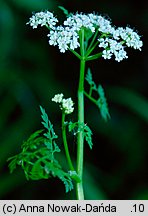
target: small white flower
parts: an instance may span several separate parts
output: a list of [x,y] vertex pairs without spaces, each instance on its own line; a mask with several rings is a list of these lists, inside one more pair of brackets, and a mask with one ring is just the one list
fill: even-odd
[[124,58],[128,58],[126,51],[123,49],[120,50],[115,52],[114,51],[115,56],[115,60],[119,62],[123,60]]
[[119,31],[119,33],[120,37],[124,40],[126,45],[129,47],[134,47],[132,48],[137,49],[141,50],[142,45],[143,47],[143,43],[140,39],[140,36],[135,32],[131,28],[127,27],[124,29],[121,27],[116,30]]
[[73,104],[74,106],[74,104],[71,98],[67,98],[69,99],[63,99],[62,102],[62,108],[63,108],[65,113],[68,114],[72,113],[74,109]]
[[61,53],[66,53],[64,52],[69,49],[68,48],[67,42],[69,42],[65,40],[67,39],[63,37],[59,37],[57,41],[58,42],[58,46],[60,50]]
[[76,14],[71,16],[67,18],[68,19],[64,21],[64,25],[67,26],[74,28],[77,32],[83,27],[84,27],[91,30],[93,32],[95,32],[95,28],[93,20],[93,18],[92,14],[90,15],[89,13],[88,15],[80,13],[79,15],[78,13]]
[[54,31],[50,31],[49,35],[48,33],[49,40],[49,44],[52,45],[58,45],[58,46],[60,50],[60,52],[64,53],[69,48],[73,50],[79,47],[80,45],[78,40],[79,38],[78,34],[75,30],[74,28],[58,26]]
[[97,40],[100,42],[99,45],[100,49],[101,47],[106,49],[107,48],[109,44],[108,43],[108,38],[105,39],[103,38]]
[[70,42],[70,49],[74,50],[75,49],[79,47],[80,45],[78,41],[78,37],[73,37]]
[[61,103],[63,99],[63,95],[64,96],[61,92],[61,94],[57,94],[52,98],[52,102],[53,101],[57,103]]
[[62,94],[57,94],[52,98],[52,102],[53,101],[57,103],[60,103],[60,109],[64,111],[65,114],[69,114],[73,112],[74,110],[73,104],[74,106],[74,104],[71,98],[65,99],[62,97],[65,96],[61,93]]
[[50,34],[46,35],[49,37],[49,44],[54,46],[57,45],[58,33],[57,31],[50,31]]
[[114,29],[112,32],[113,37],[115,40],[119,40],[120,38],[120,34],[119,29],[114,30],[116,29]]
[[112,54],[110,50],[104,50],[102,53],[102,57],[105,59],[111,59]]
[[48,26],[50,29],[54,29],[55,26],[58,21],[59,20],[52,15],[54,14],[48,11],[45,12],[38,12],[33,15],[26,24],[30,24],[30,27],[31,25],[33,29],[38,27],[38,25],[44,26]]
[[140,36],[130,28],[128,27],[124,28],[120,27],[115,30],[113,30],[112,33],[111,33],[105,37],[104,35],[103,38],[99,38],[98,41],[100,42],[98,46],[101,48],[105,48],[104,49],[102,52],[103,55],[101,56],[105,59],[110,59],[113,53],[114,56],[115,54],[115,60],[119,62],[124,59],[128,58],[127,53],[124,49],[124,48],[123,44],[127,46],[128,47],[132,47],[132,48],[141,50],[141,48],[143,44],[141,40],[140,41]]
[[115,41],[117,40],[110,39],[108,40],[111,52],[113,52],[114,54],[115,51],[123,49],[123,47],[120,42]]

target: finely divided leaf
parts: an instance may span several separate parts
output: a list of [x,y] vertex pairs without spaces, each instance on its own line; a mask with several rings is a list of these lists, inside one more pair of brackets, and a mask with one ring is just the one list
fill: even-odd
[[84,127],[84,135],[85,139],[88,144],[90,148],[91,150],[93,145],[92,140],[92,132],[90,128],[86,125]]
[[[85,78],[89,85],[90,85],[90,90],[88,95],[86,92],[86,95],[89,99],[95,103],[100,110],[101,115],[104,120],[107,121],[110,117],[107,101],[105,95],[104,90],[101,85],[98,85],[98,88],[97,88],[95,83],[92,78],[92,74],[90,69],[88,67],[87,75],[86,73],[86,78]],[[96,101],[96,99],[92,97],[92,91],[94,91],[98,93],[99,98]]]
[[84,137],[90,148],[91,150],[93,145],[92,140],[92,132],[90,128],[85,124],[77,122],[69,122],[69,132],[74,131],[75,131],[74,134],[76,134],[80,132],[83,132],[84,136]]
[[66,9],[62,6],[58,6],[60,10],[61,9],[62,10],[64,14],[68,17],[72,15],[72,13],[69,13],[67,9]]
[[47,112],[46,114],[44,107],[43,109],[41,105],[40,108],[42,115],[41,116],[43,120],[42,122],[43,126],[47,129],[47,133],[44,133],[44,136],[51,141],[54,139],[58,138],[58,137],[55,133],[53,127],[53,126],[48,118]]
[[69,122],[68,126],[69,132],[71,132],[75,130],[78,125],[78,122]]
[[[18,155],[15,155],[15,156],[11,157],[6,160],[9,162],[9,165],[8,166],[10,170],[10,173],[12,173],[16,169],[16,166],[18,165]],[[10,161],[10,162],[9,161]]]
[[73,185],[72,180],[70,174],[63,171],[61,166],[58,161],[55,157],[55,153],[61,152],[58,146],[54,140],[58,137],[57,136],[54,131],[53,126],[49,120],[47,115],[44,109],[40,106],[41,111],[43,120],[42,123],[45,128],[47,132],[46,131],[43,135],[43,130],[39,130],[33,133],[28,139],[28,140],[23,143],[22,148],[22,152],[8,159],[9,163],[10,172],[13,172],[17,165],[21,166],[23,169],[27,180],[32,179],[32,180],[47,179],[51,177],[58,177],[64,183],[66,192],[67,192],[73,189]]
[[109,113],[107,101],[105,95],[104,90],[101,85],[99,85],[97,90],[100,97],[99,98],[97,101],[97,104],[100,110],[101,115],[104,120],[106,121],[110,118],[110,114]]
[[98,89],[96,87],[96,85],[92,78],[92,74],[90,68],[88,68],[87,73],[85,78],[86,80],[90,86],[90,88],[94,89],[94,90]]

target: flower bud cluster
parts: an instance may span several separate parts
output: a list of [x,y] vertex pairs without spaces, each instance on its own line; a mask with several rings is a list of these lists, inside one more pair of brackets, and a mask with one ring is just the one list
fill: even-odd
[[62,94],[57,94],[52,98],[52,102],[53,101],[57,103],[61,103],[60,104],[61,111],[62,110],[66,113],[64,114],[69,114],[73,112],[74,110],[73,104],[74,106],[74,104],[71,98],[64,99],[63,96],[65,96],[61,93]]

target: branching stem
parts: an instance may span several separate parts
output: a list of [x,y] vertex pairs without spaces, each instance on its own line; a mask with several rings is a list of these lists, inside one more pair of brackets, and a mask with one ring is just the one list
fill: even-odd
[[90,96],[90,94],[88,94],[85,90],[84,92],[85,96],[95,104],[97,104],[97,100]]

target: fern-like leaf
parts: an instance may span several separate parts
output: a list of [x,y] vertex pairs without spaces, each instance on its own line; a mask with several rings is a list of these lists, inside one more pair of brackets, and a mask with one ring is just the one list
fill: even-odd
[[58,137],[57,136],[54,131],[53,126],[50,121],[49,122],[48,116],[45,111],[46,110],[41,107],[40,107],[42,115],[42,123],[45,128],[46,132],[44,133],[43,134],[43,130],[39,130],[33,133],[22,145],[22,150],[19,154],[9,158],[8,160],[9,164],[9,168],[11,173],[16,169],[17,165],[21,166],[23,169],[27,180],[32,179],[32,180],[47,179],[51,177],[57,177],[64,183],[66,192],[67,192],[73,189],[73,185],[72,180],[70,174],[65,172],[58,161],[55,157],[55,153],[61,152],[60,151],[60,149],[54,140]]
[[90,89],[91,88],[94,90],[98,89],[96,87],[96,85],[94,81],[93,82],[92,74],[90,68],[88,68],[87,73],[85,78],[89,85],[90,85]]
[[[88,70],[85,78],[88,83],[90,86],[89,94],[85,92],[85,94],[92,102],[96,104],[100,111],[100,113],[102,117],[106,122],[110,117],[107,101],[105,95],[104,90],[101,85],[98,85],[98,89],[96,86],[95,82],[93,80],[91,71],[88,67]],[[97,93],[99,97],[98,99],[93,98],[92,95],[92,91],[98,92]]]
[[62,10],[64,14],[68,17],[72,15],[72,13],[69,13],[67,9],[66,9],[62,6],[58,6],[58,8]]
[[104,90],[101,85],[99,85],[97,90],[100,97],[99,98],[97,101],[97,104],[100,110],[101,115],[104,120],[106,121],[110,118],[110,114],[109,113],[107,101],[105,95]]
[[84,127],[84,135],[85,139],[88,144],[90,148],[91,150],[93,145],[92,140],[92,132],[90,128],[86,125]]
[[10,172],[11,174],[16,168],[18,164],[19,158],[19,156],[17,155],[14,156],[7,159],[7,160],[9,163],[8,168],[9,166]]
[[86,125],[88,124],[83,124],[78,122],[74,122],[73,124],[73,122],[69,122],[69,132],[75,131],[74,132],[74,134],[76,134],[80,132],[80,131],[83,132],[84,136],[84,137],[90,148],[91,150],[93,145],[92,140],[92,133],[91,129]]
[[43,121],[42,122],[42,123],[45,128],[46,130],[47,128],[47,133],[44,133],[44,136],[48,138],[48,139],[52,141],[54,139],[58,138],[58,137],[55,133],[53,127],[53,126],[48,118],[47,112],[46,114],[44,107],[43,109],[41,105],[40,108],[42,115],[41,116]]

